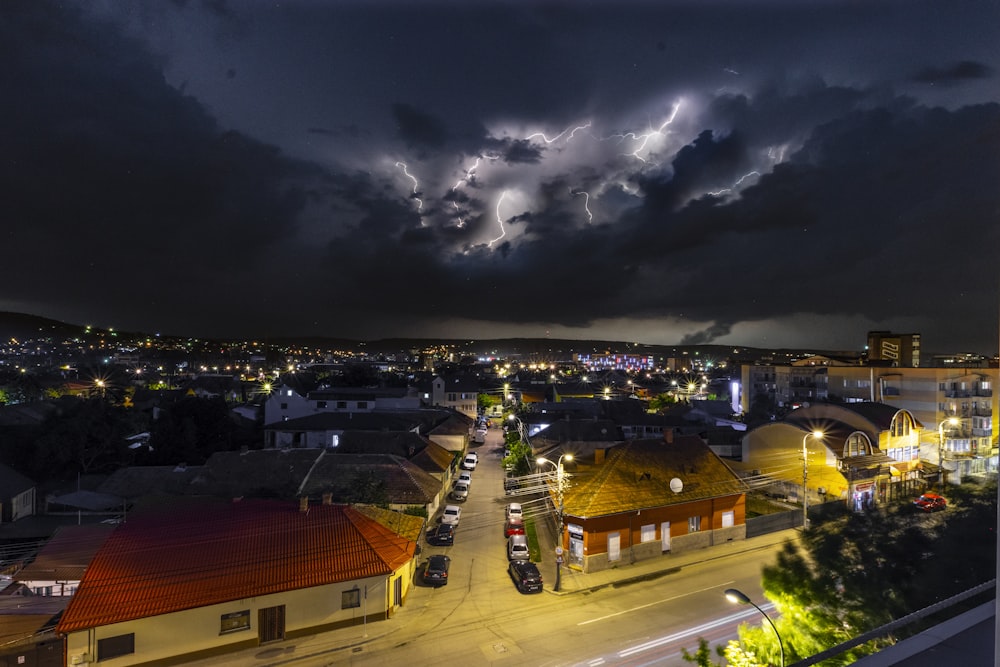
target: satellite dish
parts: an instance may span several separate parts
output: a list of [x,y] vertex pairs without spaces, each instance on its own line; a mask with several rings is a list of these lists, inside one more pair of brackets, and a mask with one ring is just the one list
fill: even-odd
[[683,483],[680,478],[674,477],[676,478],[672,478],[669,484],[670,489],[675,493],[680,493],[683,489]]

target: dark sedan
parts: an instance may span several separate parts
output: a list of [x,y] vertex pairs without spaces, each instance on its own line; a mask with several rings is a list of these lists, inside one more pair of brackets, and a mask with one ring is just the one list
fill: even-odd
[[426,539],[429,544],[435,546],[450,546],[454,544],[454,535],[455,529],[454,525],[448,524],[439,524],[428,529],[426,533]]
[[525,593],[540,592],[543,588],[543,582],[542,577],[537,567],[533,562],[520,560],[514,560],[509,563],[508,571],[513,581],[520,592]]
[[436,586],[446,585],[448,582],[448,573],[450,565],[450,557],[443,555],[431,555],[427,562],[423,574],[423,580],[425,584]]

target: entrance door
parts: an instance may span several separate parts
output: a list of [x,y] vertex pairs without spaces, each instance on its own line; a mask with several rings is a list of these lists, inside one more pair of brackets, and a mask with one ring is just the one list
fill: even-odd
[[402,591],[402,577],[398,577],[394,579],[393,589],[394,603],[395,606],[401,606],[403,602]]
[[260,609],[258,613],[258,625],[259,639],[260,643],[264,643],[283,640],[285,637],[285,605],[278,606]]
[[608,559],[612,562],[620,560],[620,533],[618,532],[608,534]]
[[670,551],[671,547],[670,542],[670,522],[661,522],[661,537],[662,551],[666,552]]

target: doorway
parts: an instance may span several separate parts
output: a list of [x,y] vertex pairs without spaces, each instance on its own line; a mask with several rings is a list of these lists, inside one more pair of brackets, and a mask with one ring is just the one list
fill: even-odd
[[260,644],[283,640],[285,637],[285,605],[265,608],[260,609],[258,613],[258,626],[259,640]]

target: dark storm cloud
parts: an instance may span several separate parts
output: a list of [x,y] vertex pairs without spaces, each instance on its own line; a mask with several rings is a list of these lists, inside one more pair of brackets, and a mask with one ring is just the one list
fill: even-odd
[[982,63],[971,61],[962,61],[945,67],[929,67],[919,71],[912,79],[920,83],[941,84],[952,84],[972,79],[982,79],[993,78],[993,69]]
[[[8,21],[0,22],[0,41],[8,54],[0,79],[17,103],[0,105],[0,124],[4,129],[4,159],[0,164],[0,194],[11,222],[5,246],[24,250],[8,254],[6,270],[25,279],[36,271],[40,259],[65,278],[53,292],[51,284],[17,279],[18,297],[49,302],[89,302],[95,293],[108,300],[124,299],[138,310],[154,300],[156,309],[179,303],[172,295],[176,286],[227,291],[266,264],[266,249],[295,230],[295,214],[304,207],[303,185],[315,168],[285,159],[274,149],[234,132],[223,131],[197,103],[165,85],[154,61],[136,44],[103,25],[84,22],[74,9],[38,3],[19,3],[7,8]],[[242,259],[221,276],[215,273],[213,263],[236,255]]]
[[[982,280],[951,281],[941,277],[975,264],[942,256],[942,248],[997,246],[1000,112],[996,104],[932,106],[892,90],[891,77],[912,72],[913,54],[901,54],[869,79],[858,78],[896,48],[884,40],[884,26],[838,16],[838,29],[781,40],[795,62],[769,46],[816,18],[797,13],[776,27],[788,7],[708,12],[690,3],[668,13],[651,3],[620,18],[636,28],[624,39],[606,32],[619,18],[619,4],[591,9],[457,6],[444,11],[371,3],[335,11],[321,3],[215,10],[193,2],[134,23],[94,22],[85,11],[48,4],[18,4],[0,23],[1,83],[15,103],[0,106],[3,147],[0,190],[10,217],[10,295],[76,316],[107,303],[105,312],[128,313],[134,323],[165,322],[196,334],[255,332],[397,335],[422,322],[445,335],[452,321],[469,320],[491,327],[564,326],[588,336],[593,322],[684,323],[685,343],[731,338],[757,322],[772,327],[809,313],[847,321],[960,321],[977,332],[991,326],[980,305],[996,302],[996,285]],[[948,95],[964,94],[993,71],[977,66],[933,65],[921,81],[963,80]],[[42,256],[52,281],[36,278]],[[185,27],[204,29],[201,43]],[[860,34],[849,55],[842,47]]]
[[391,110],[400,136],[408,146],[420,148],[432,148],[437,149],[443,147],[449,139],[449,134],[446,124],[441,120],[429,114],[403,103],[392,104]]

